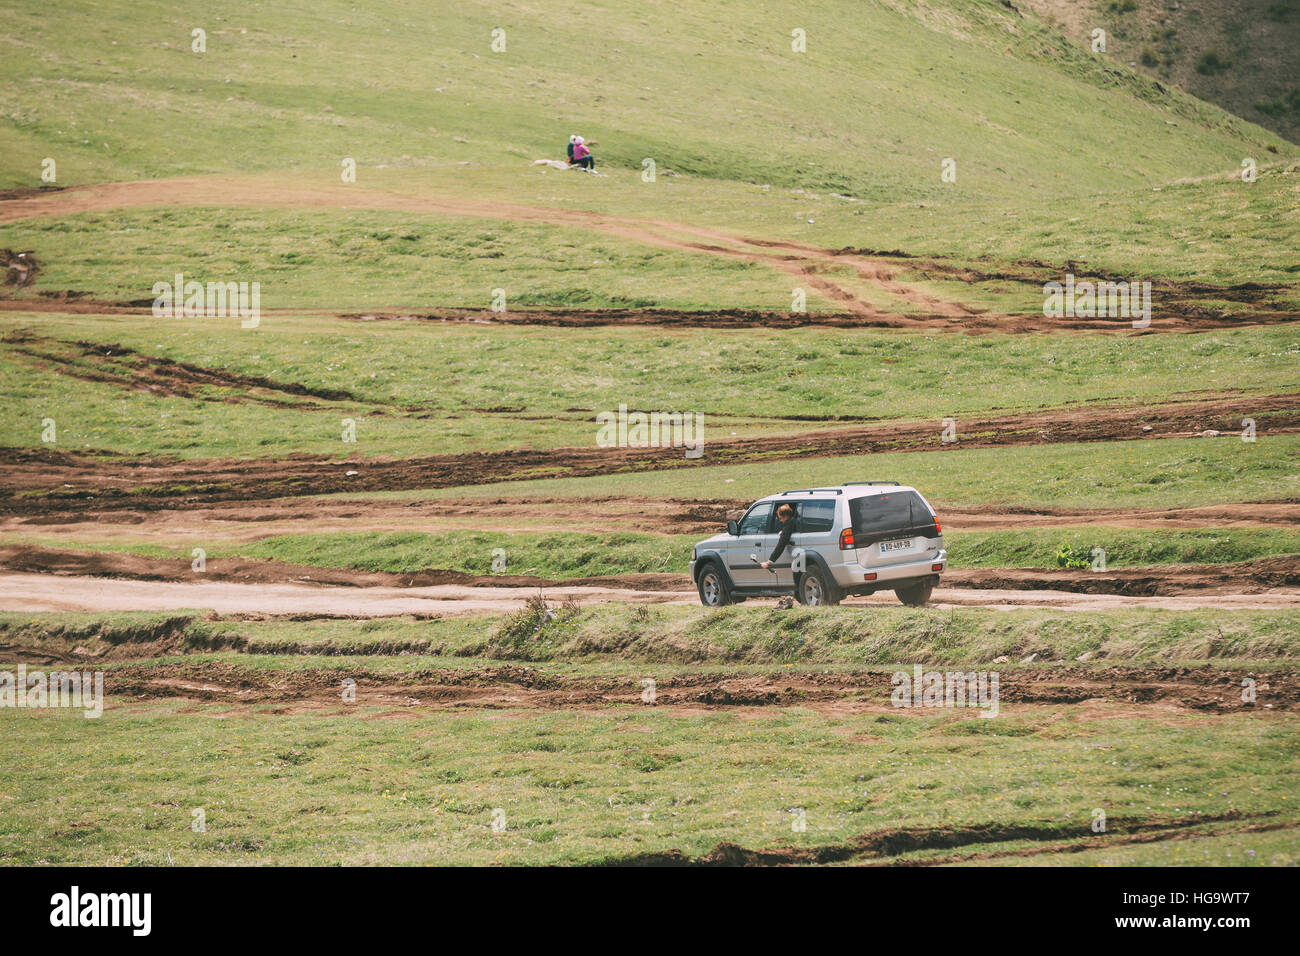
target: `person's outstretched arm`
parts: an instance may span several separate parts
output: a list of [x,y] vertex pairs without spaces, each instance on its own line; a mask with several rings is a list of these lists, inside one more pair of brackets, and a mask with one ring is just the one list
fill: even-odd
[[789,544],[794,530],[795,518],[791,517],[788,521],[785,522],[776,546],[769,559],[769,563],[776,561]]

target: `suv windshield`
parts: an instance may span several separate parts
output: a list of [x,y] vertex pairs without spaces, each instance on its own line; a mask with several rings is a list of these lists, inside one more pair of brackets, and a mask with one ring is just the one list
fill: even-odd
[[849,501],[852,531],[859,547],[864,543],[900,535],[921,534],[931,537],[937,536],[934,520],[925,504],[914,491],[906,491],[864,496]]

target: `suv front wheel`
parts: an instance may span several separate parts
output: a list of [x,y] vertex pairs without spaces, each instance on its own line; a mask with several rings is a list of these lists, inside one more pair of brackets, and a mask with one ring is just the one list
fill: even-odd
[[836,605],[840,603],[841,595],[837,587],[828,579],[820,568],[813,566],[801,575],[796,586],[796,597],[800,603],[807,606]]
[[908,586],[897,588],[895,593],[904,605],[918,607],[926,605],[931,597],[934,584],[932,580],[928,579]]
[[730,589],[717,564],[710,562],[700,573],[697,584],[699,594],[702,604],[707,607],[720,607],[732,603]]

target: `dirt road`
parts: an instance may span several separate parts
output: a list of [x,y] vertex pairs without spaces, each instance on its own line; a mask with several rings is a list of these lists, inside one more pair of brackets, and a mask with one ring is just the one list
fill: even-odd
[[[507,612],[520,608],[538,587],[475,587],[460,585],[437,585],[421,587],[340,587],[305,584],[247,584],[225,581],[187,583],[10,573],[0,574],[0,610],[14,611],[115,612],[211,608],[219,614],[264,617],[332,616],[362,618],[408,614],[443,615],[490,611]],[[1067,610],[1100,610],[1123,607],[1177,609],[1300,608],[1300,588],[1275,588],[1256,593],[1224,593],[1218,590],[1156,597],[1077,593],[1047,590],[996,590],[965,588],[938,588],[932,598],[933,607],[1052,608]],[[698,604],[694,591],[643,590],[585,585],[561,585],[543,589],[550,599],[572,598],[583,605],[611,602]],[[896,596],[886,593],[849,599],[847,603],[897,605]],[[776,603],[756,599],[753,604]]]

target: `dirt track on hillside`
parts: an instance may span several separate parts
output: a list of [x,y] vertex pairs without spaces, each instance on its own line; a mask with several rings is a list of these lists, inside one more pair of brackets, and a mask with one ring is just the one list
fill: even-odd
[[[937,422],[899,423],[751,438],[706,441],[704,458],[686,459],[680,448],[610,449],[591,446],[539,450],[523,449],[391,460],[297,455],[282,459],[177,460],[140,458],[125,459],[41,449],[8,448],[0,467],[0,516],[69,515],[126,508],[145,511],[202,506],[219,501],[410,489],[431,489],[522,480],[652,471],[706,465],[869,454],[892,451],[942,451],[988,447],[1187,437],[1212,429],[1225,441],[1238,441],[1243,417],[1256,418],[1261,434],[1300,432],[1300,394],[1226,398],[1135,407],[1099,405],[957,421],[957,442],[942,443]],[[44,490],[40,497],[24,493]]]
[[[928,278],[960,282],[985,281],[967,267],[908,257],[901,253],[881,255],[855,249],[829,250],[791,241],[755,238],[686,223],[487,200],[402,195],[344,185],[301,185],[269,180],[227,176],[143,181],[70,188],[0,201],[0,224],[27,219],[142,206],[244,206],[394,210],[416,214],[495,218],[590,229],[647,245],[758,263],[785,273],[843,307],[845,315],[826,318],[832,324],[975,331],[1112,331],[1133,334],[1131,319],[1050,319],[1036,312],[1015,315],[990,315],[897,278],[901,271],[919,271]],[[1181,296],[1178,283],[1163,283],[1157,311],[1145,332],[1187,330],[1293,321],[1299,317],[1293,310],[1269,299],[1278,287],[1250,285],[1214,287]],[[431,317],[475,316],[476,320],[573,325],[617,323],[739,326],[771,323],[773,316],[731,311],[675,314],[653,310],[578,314],[529,312],[500,315],[472,310],[444,310]],[[883,309],[834,279],[832,273],[848,267],[859,282],[871,286],[902,304],[899,308]],[[1228,313],[1198,306],[1196,296],[1245,305],[1244,313]],[[801,314],[776,313],[788,324],[811,321]],[[1040,289],[1027,292],[1028,301],[1042,301]],[[70,308],[83,309],[89,303],[71,303]],[[134,304],[114,303],[112,310]]]
[[[56,532],[73,540],[105,543],[147,540],[176,549],[181,556],[213,537],[250,543],[270,535],[297,533],[436,532],[466,530],[524,533],[563,531],[597,533],[632,531],[648,533],[710,535],[722,531],[728,520],[740,517],[751,502],[744,499],[689,500],[620,496],[581,499],[528,496],[505,498],[461,498],[451,510],[440,500],[405,500],[327,496],[220,502],[172,510],[144,511],[124,507],[108,513],[53,511],[37,515],[0,517],[0,533],[29,535]],[[991,506],[974,509],[953,507],[932,499],[946,532],[1081,526],[1121,529],[1173,530],[1300,527],[1300,501],[1241,503],[1165,509],[1082,509]]]

